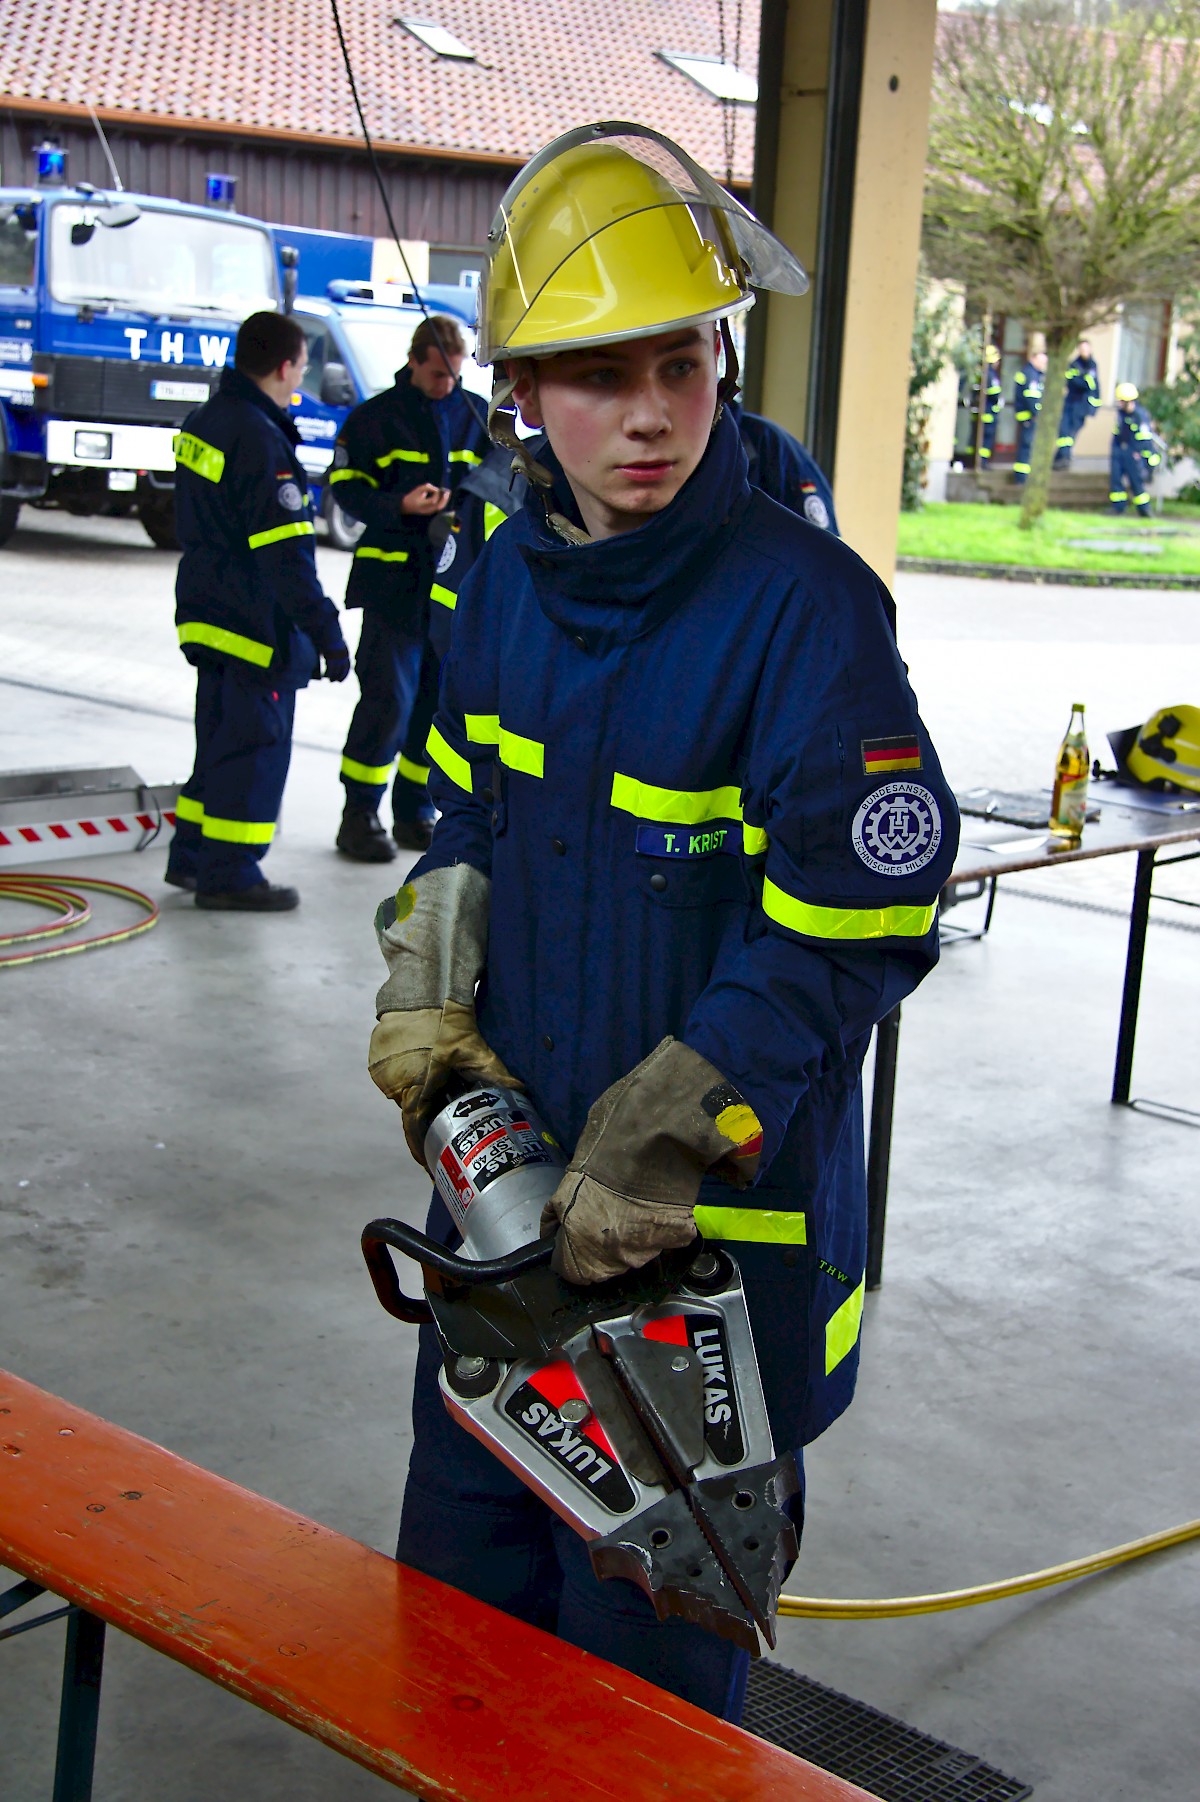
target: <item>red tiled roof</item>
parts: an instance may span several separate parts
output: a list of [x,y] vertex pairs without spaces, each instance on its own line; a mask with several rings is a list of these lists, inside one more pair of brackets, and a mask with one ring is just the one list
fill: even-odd
[[[568,126],[608,116],[651,124],[675,138],[720,179],[726,175],[723,105],[655,54],[659,50],[718,57],[722,0],[340,0],[340,11],[368,124],[380,146],[519,161]],[[359,132],[327,0],[1,0],[0,105],[80,109],[90,103],[102,117],[121,116],[329,142],[358,141]],[[741,12],[740,67],[753,74],[757,65],[759,0],[724,0],[727,61],[734,62],[733,32]],[[442,25],[476,52],[474,63],[441,58],[394,21],[402,15]],[[754,110],[741,104],[727,109],[735,128],[733,179],[747,183],[751,174]]]

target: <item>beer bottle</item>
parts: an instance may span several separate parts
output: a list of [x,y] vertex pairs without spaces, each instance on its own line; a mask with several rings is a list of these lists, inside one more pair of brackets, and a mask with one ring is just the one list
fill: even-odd
[[1049,821],[1050,832],[1055,838],[1065,842],[1078,842],[1081,838],[1085,819],[1089,768],[1089,752],[1086,740],[1083,703],[1074,703],[1069,725],[1058,754]]

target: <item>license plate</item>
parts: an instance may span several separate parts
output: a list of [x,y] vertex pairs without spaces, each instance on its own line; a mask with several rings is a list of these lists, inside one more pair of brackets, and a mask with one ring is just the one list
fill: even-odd
[[115,469],[111,469],[108,473],[107,487],[112,491],[122,491],[127,492],[136,490],[137,484],[137,475],[135,471]]
[[154,380],[151,384],[151,398],[174,402],[196,401],[203,402],[209,398],[209,388],[207,383],[185,382]]

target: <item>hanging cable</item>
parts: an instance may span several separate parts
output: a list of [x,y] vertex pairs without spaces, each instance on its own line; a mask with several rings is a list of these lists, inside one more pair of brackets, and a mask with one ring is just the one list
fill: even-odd
[[[25,902],[53,913],[52,921],[0,934],[0,946],[17,945],[18,949],[0,953],[0,967],[26,965],[124,941],[151,929],[160,917],[156,903],[141,891],[119,883],[74,875],[52,878],[30,873],[0,873],[0,897]],[[84,938],[50,946],[34,942],[56,937],[88,923],[92,914],[91,904],[76,890],[86,890],[125,899],[144,911],[145,916],[128,925]]]

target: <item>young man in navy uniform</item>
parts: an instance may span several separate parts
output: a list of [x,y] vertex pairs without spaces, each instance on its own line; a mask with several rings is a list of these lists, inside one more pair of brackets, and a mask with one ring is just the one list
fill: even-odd
[[322,591],[316,568],[313,515],[305,473],[296,454],[298,434],[286,410],[307,364],[306,335],[293,317],[263,311],[249,317],[238,330],[233,367],[222,371],[217,395],[189,416],[176,442],[176,520],[183,551],[176,584],[176,620],[181,649],[197,670],[196,765],[178,800],[176,829],[165,880],[195,893],[197,908],[264,912],[289,911],[299,903],[296,889],[264,880],[259,863],[273,840],[290,758],[295,693],[319,672],[339,683],[349,675],[350,661],[334,604]]
[[[479,355],[497,366],[494,434],[512,440],[511,405],[546,436],[524,508],[495,530],[461,589],[429,747],[439,819],[431,848],[375,918],[390,975],[378,995],[370,1074],[399,1106],[415,1153],[449,1072],[521,1082],[573,1158],[545,1215],[560,1275],[580,1285],[604,1280],[690,1241],[698,1228],[728,1246],[741,1267],[776,1448],[801,1449],[850,1403],[857,1366],[867,1236],[860,1069],[872,1026],[921,980],[937,958],[936,899],[954,860],[958,819],[891,636],[886,588],[844,543],[749,487],[745,452],[727,406],[737,378],[727,319],[750,303],[752,284],[802,292],[806,279],[788,251],[667,139],[638,126],[582,127],[551,144],[513,183],[495,219]],[[658,1625],[647,1598],[623,1580],[596,1582],[584,1542],[446,1414],[437,1391],[438,1345],[424,1327],[413,1402],[415,1433],[397,1555],[407,1562],[736,1721],[742,1708],[747,1655],[678,1617]],[[450,1243],[450,1217],[435,1199],[428,1230]]]

